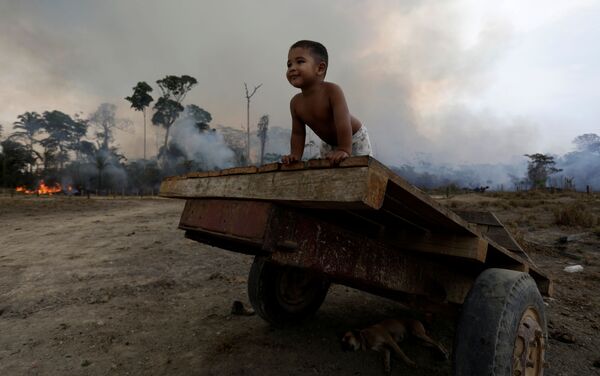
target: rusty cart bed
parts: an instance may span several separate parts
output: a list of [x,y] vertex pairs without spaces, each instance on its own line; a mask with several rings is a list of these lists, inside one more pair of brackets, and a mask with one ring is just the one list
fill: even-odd
[[[274,325],[284,325],[301,321],[316,312],[327,294],[329,283],[338,283],[394,299],[425,309],[456,309],[460,314],[454,348],[455,375],[542,375],[547,334],[542,295],[552,295],[552,284],[549,278],[535,266],[494,215],[488,212],[452,212],[371,157],[352,157],[332,168],[327,160],[313,160],[286,165],[276,163],[258,167],[245,167],[209,172],[198,172],[162,180],[160,196],[187,200],[179,225],[188,238],[225,249],[256,256],[249,275],[248,290],[251,303],[260,316]],[[473,346],[477,346],[482,352],[473,356]]]

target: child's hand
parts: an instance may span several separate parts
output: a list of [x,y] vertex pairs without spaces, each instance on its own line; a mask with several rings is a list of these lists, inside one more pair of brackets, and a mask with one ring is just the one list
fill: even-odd
[[336,151],[329,152],[326,156],[326,158],[330,160],[333,164],[337,164],[349,157],[348,153],[342,150],[334,150]]
[[282,156],[281,160],[283,164],[287,164],[298,161],[299,159],[298,157],[292,154],[290,154],[288,155]]

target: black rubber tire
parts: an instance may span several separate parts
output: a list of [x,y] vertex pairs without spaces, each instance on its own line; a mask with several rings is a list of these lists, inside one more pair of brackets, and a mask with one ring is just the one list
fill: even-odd
[[541,329],[543,337],[543,343],[540,347],[544,349],[547,342],[547,327],[543,300],[532,277],[525,273],[502,269],[487,269],[478,276],[463,305],[455,336],[453,356],[454,370],[454,376],[514,376],[513,359],[520,322],[526,311],[534,311],[538,317],[536,321]]
[[[283,327],[298,324],[313,316],[322,304],[327,294],[330,284],[328,280],[322,276],[304,269],[278,265],[270,262],[264,257],[256,256],[250,271],[248,281],[248,292],[250,303],[259,316],[274,326]],[[292,279],[301,279],[302,285],[296,286],[302,289],[299,295],[294,296],[295,299],[287,299],[285,288],[293,284]]]

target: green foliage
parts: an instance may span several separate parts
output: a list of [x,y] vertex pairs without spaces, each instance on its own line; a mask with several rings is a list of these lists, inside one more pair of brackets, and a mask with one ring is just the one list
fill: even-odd
[[26,112],[17,116],[18,121],[14,122],[13,125],[14,132],[11,134],[10,139],[19,141],[25,143],[27,150],[31,157],[32,162],[29,166],[29,170],[31,171],[33,166],[38,160],[42,160],[43,156],[35,150],[34,146],[40,142],[36,137],[45,129],[45,122],[41,115],[35,112]]
[[169,75],[164,78],[160,80],[156,81],[162,93],[162,96],[173,100],[179,103],[181,103],[186,95],[192,87],[197,84],[197,80],[191,76],[185,75],[179,76]]
[[172,123],[177,119],[179,115],[184,109],[182,105],[178,102],[173,100],[166,97],[161,97],[156,103],[154,107],[155,112],[151,120],[153,124],[157,125],[161,125],[168,130]]
[[0,142],[0,186],[9,187],[15,187],[21,185],[27,185],[31,183],[31,175],[28,171],[27,167],[33,162],[31,155],[25,146],[17,142],[10,139]]
[[64,165],[69,159],[69,151],[77,151],[79,142],[86,135],[88,123],[75,116],[75,120],[65,113],[58,111],[46,111],[43,115],[43,128],[47,136],[38,142],[44,147],[44,164],[46,169],[52,167],[51,161],[57,163],[59,168],[62,169]]
[[194,104],[190,104],[185,107],[187,116],[197,123],[201,123],[206,124],[210,123],[212,121],[212,117],[210,113],[205,110]]
[[181,103],[191,88],[198,83],[196,79],[188,75],[178,76],[169,75],[162,79],[157,81],[157,83],[163,95],[158,100],[154,106],[155,113],[152,118],[153,125],[162,125],[166,130],[165,139],[163,145],[163,149],[167,149],[168,145],[169,131],[171,126],[179,116],[184,109]]
[[556,163],[553,156],[539,153],[534,154],[525,154],[530,160],[528,163],[528,177],[531,184],[531,188],[536,189],[545,188],[549,175],[562,171],[562,170],[554,167]]
[[153,97],[147,93],[154,90],[145,82],[143,81],[138,83],[134,88],[133,86],[133,92],[132,96],[126,97],[124,98],[131,103],[131,107],[138,111],[144,111],[149,105],[153,101]]
[[141,188],[146,188],[157,189],[160,185],[162,178],[161,172],[156,161],[135,161],[125,166],[128,177],[129,191],[139,190]]

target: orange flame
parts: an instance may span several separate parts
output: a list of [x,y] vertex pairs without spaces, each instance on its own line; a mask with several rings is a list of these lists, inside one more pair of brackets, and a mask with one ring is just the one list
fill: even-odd
[[62,189],[61,185],[57,183],[53,186],[47,186],[44,182],[42,179],[37,189],[33,190],[29,190],[25,187],[24,186],[20,186],[16,187],[15,191],[17,192],[21,192],[27,194],[45,194],[52,195],[53,193],[57,193],[62,191]]

